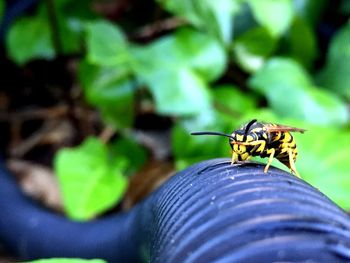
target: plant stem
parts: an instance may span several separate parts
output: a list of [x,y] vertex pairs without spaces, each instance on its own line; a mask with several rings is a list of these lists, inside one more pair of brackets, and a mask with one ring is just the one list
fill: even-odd
[[60,55],[63,51],[62,44],[60,36],[60,32],[59,27],[58,18],[55,5],[54,0],[46,0],[47,8],[48,12],[48,16],[49,24],[51,28],[51,34],[53,45],[55,50],[56,56]]

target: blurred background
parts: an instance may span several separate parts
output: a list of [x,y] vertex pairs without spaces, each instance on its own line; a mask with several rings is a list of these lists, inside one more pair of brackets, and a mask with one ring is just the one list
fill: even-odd
[[[305,134],[295,134],[299,152],[296,166],[303,179],[322,191],[343,208],[350,212],[350,127],[349,123],[350,103],[350,1],[304,0],[94,0],[84,1],[62,0],[24,0],[10,1],[0,0],[1,35],[0,138],[0,154],[18,179],[25,191],[45,204],[75,220],[88,220],[113,211],[127,210],[175,172],[201,160],[220,157],[231,157],[227,137],[189,136],[192,131],[216,131],[230,133],[251,119],[308,129]],[[277,160],[274,165],[286,170]]]

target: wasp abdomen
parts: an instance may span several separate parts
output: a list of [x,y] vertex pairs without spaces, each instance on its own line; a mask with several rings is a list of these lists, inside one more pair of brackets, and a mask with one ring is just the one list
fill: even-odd
[[290,157],[295,163],[297,156],[297,152],[296,143],[294,137],[288,132],[284,132],[280,134],[279,145],[276,149],[276,153],[275,155],[278,160],[289,168],[291,168],[290,163]]

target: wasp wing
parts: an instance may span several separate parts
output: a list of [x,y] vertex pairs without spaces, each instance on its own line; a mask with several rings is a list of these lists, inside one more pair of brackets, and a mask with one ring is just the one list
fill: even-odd
[[301,128],[297,128],[283,125],[275,124],[271,125],[266,125],[265,127],[268,132],[298,132],[303,133],[307,130]]

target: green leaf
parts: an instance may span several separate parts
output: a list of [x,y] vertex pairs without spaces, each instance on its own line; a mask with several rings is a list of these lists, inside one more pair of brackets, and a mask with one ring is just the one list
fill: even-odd
[[[39,5],[34,15],[30,17],[21,18],[11,26],[7,39],[7,50],[9,55],[16,63],[21,65],[26,63],[31,60],[38,59],[52,59],[57,55],[77,53],[82,50],[82,38],[84,19],[95,17],[87,10],[90,9],[90,0],[75,6],[71,1],[56,1],[53,7],[56,17],[57,27],[53,30],[51,26],[51,20],[50,15],[47,10],[46,5]],[[54,38],[57,42],[57,47],[53,42]],[[74,8],[77,12],[73,12]],[[55,53],[60,52],[60,54]]]
[[258,70],[262,67],[266,60],[272,53],[275,49],[276,45],[276,39],[272,37],[270,33],[266,29],[262,27],[256,27],[247,31],[243,34],[236,38],[236,42],[235,40],[232,48],[234,57],[240,67],[249,72],[254,72]]
[[210,95],[206,83],[197,75],[191,71],[185,68],[176,70],[157,70],[148,75],[143,75],[143,79],[147,84],[155,99],[157,111],[161,114],[170,115],[189,115],[197,113],[210,106]]
[[326,127],[323,128],[314,126],[312,127],[308,127],[308,132],[298,138],[299,152],[299,156],[297,164],[303,178],[324,193],[339,205],[345,209],[350,211],[350,205],[349,201],[350,197],[350,181],[349,177],[350,169],[350,156],[348,150],[350,147],[350,132],[343,129],[338,129]]
[[127,42],[123,33],[119,27],[106,21],[97,21],[88,23],[86,27],[86,31],[87,37],[86,36],[87,46],[87,57],[89,62],[104,66],[117,65],[124,65],[130,59]]
[[72,54],[80,52],[82,50],[83,28],[83,22],[78,18],[70,17],[66,17],[61,14],[57,14],[59,15],[59,30],[60,38],[62,46],[62,52],[65,54]]
[[5,9],[5,4],[4,0],[0,0],[0,25],[3,21],[2,22],[3,18],[3,17]]
[[250,87],[258,91],[266,96],[269,104],[274,111],[280,116],[302,120],[312,123],[326,126],[330,124],[341,125],[345,124],[348,119],[348,112],[345,103],[334,94],[320,88],[315,87],[307,72],[297,63],[291,59],[281,58],[273,58],[267,62],[263,68],[254,75],[252,77],[249,82]]
[[265,27],[274,36],[279,36],[283,34],[289,27],[292,21],[294,14],[294,10],[292,0],[263,0],[265,1],[257,0],[246,0],[250,6],[252,10],[254,16],[258,23]]
[[[79,1],[79,6],[74,6],[73,1],[67,0],[61,0],[52,2],[53,10],[55,13],[57,28],[52,32],[59,43],[61,50],[57,50],[64,54],[69,54],[67,55],[75,54],[82,51],[83,47],[83,36],[86,14],[90,8],[89,2],[92,0],[83,1]],[[44,17],[49,25],[52,23],[51,13],[50,15],[47,11],[48,11],[47,4],[39,6],[38,15]],[[62,55],[61,53],[56,55]]]
[[208,81],[212,81],[222,74],[226,65],[226,57],[223,48],[212,38],[208,36],[192,30],[185,29],[178,31],[174,34],[160,39],[145,47],[137,47],[133,49],[133,53],[137,62],[134,65],[134,70],[141,83],[146,83],[155,99],[157,111],[162,114],[177,115],[186,115],[197,114],[210,105],[210,96],[208,90]]
[[311,27],[302,19],[298,17],[295,17],[289,31],[287,35],[287,39],[289,48],[288,53],[291,57],[307,67],[310,67],[317,55],[317,43],[315,34]]
[[107,262],[101,259],[93,259],[87,260],[87,259],[69,258],[51,258],[49,259],[42,259],[31,261],[26,261],[26,263],[105,263]]
[[[202,1],[198,0],[197,1],[202,7],[202,17],[204,25],[204,30],[206,26],[209,31],[215,36],[216,36],[220,39],[225,43],[229,44],[231,42],[233,34],[234,22],[233,20],[234,16],[240,8],[240,1],[234,0],[215,0],[217,1],[206,0]],[[208,21],[212,21],[215,23],[208,23]]]
[[128,175],[131,175],[139,170],[146,161],[147,157],[147,153],[145,149],[138,144],[131,138],[121,138],[112,144],[112,148],[111,149],[114,153],[115,156],[122,156],[128,160],[128,165],[126,169]]
[[205,34],[187,28],[183,28],[170,35],[159,39],[146,46],[134,48],[134,54],[139,63],[138,67],[136,69],[137,73],[141,74],[146,71],[150,72],[158,70],[163,68],[167,69],[176,70],[180,69],[185,66],[197,72],[205,81],[213,81],[223,74],[225,70],[227,61],[225,50],[221,44],[211,37]]
[[208,35],[186,28],[179,30],[175,33],[173,47],[169,47],[169,51],[179,54],[179,60],[175,66],[180,67],[185,64],[198,73],[204,80],[209,81],[215,80],[222,75],[226,68],[227,61],[226,52],[220,43]]
[[[48,11],[46,4],[39,5],[34,15],[30,17],[20,18],[11,28],[7,40],[7,49],[10,57],[15,60],[15,62],[21,65],[26,63],[31,60],[38,59],[51,59],[58,55],[69,54],[80,52],[82,48],[83,18],[81,14],[84,9],[86,12],[88,5],[88,1],[80,4],[79,11],[73,15],[65,10],[63,10],[69,6],[69,1],[54,1],[52,8],[55,13],[57,27],[51,26],[53,22]],[[54,45],[53,41],[54,39],[56,43]]]
[[343,0],[341,1],[341,5],[340,7],[341,13],[349,15],[350,13],[350,2],[347,0]]
[[[326,6],[327,8],[328,1],[326,0],[293,0],[295,10],[296,14],[300,17],[311,26],[315,26],[319,22],[320,18],[324,13],[325,10],[324,10]],[[344,0],[347,1],[348,3],[348,0]]]
[[[190,133],[199,130],[189,130],[181,125],[176,125],[172,131],[172,146],[173,152],[175,159],[175,165],[178,170],[183,169],[194,163],[208,159],[215,158],[230,156],[230,147],[228,143],[228,139],[224,137],[216,136],[191,136]],[[218,131],[230,133],[230,130],[224,130],[219,127],[212,128],[208,127],[207,129],[213,131]]]
[[220,129],[224,130],[223,127],[226,122],[227,119],[230,118],[230,122],[232,126],[232,116],[228,116],[227,117],[226,112],[219,112],[221,111],[215,109],[213,103],[212,104],[209,108],[203,108],[203,110],[197,114],[196,115],[186,116],[179,118],[177,123],[188,131],[203,130],[213,129],[217,129],[222,128]]
[[157,0],[164,8],[176,15],[187,20],[198,28],[205,30],[217,37],[225,43],[230,43],[233,31],[233,20],[234,14],[240,9],[240,1],[232,0],[218,0],[214,1],[208,0]]
[[68,216],[73,219],[78,220],[87,220],[93,218],[102,212],[110,208],[118,202],[122,197],[126,189],[127,181],[122,172],[125,165],[125,160],[121,159],[114,160],[110,158],[107,147],[96,138],[88,138],[79,147],[68,149],[63,149],[59,151],[55,157],[54,165],[59,181],[63,198],[64,206]]
[[98,107],[106,121],[117,127],[128,127],[132,124],[134,112],[134,93],[135,85],[130,76],[130,74],[127,69],[121,67],[111,66],[100,66],[92,65],[84,61],[80,64],[79,73],[79,78],[83,88],[87,101],[91,104]]
[[339,30],[332,40],[327,56],[327,61],[325,67],[322,71],[319,77],[320,84],[345,96],[350,101],[350,74],[349,76],[350,68],[350,26],[348,24]]
[[94,0],[75,1],[69,0],[60,0],[55,2],[56,7],[58,12],[63,15],[67,18],[71,18],[76,19],[81,21],[85,21],[89,20],[91,21],[98,18],[98,15],[96,14],[96,10],[93,9],[95,8],[91,8],[94,3]]
[[231,118],[236,117],[241,114],[251,111],[255,109],[257,104],[256,98],[251,93],[250,95],[242,92],[236,87],[231,85],[221,85],[216,87],[213,91],[214,104],[218,111],[226,112],[229,115],[231,115]]
[[39,16],[28,18],[22,18],[14,23],[10,28],[6,38],[7,51],[10,58],[14,60],[17,64],[22,65],[33,59],[41,58],[42,59],[51,59],[55,57],[55,53],[51,39],[50,30],[48,22],[43,18]]

